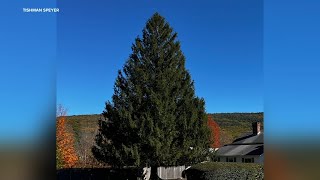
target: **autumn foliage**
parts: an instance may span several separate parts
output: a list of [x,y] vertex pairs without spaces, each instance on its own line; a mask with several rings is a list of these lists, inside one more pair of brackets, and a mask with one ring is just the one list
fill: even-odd
[[56,132],[57,153],[58,153],[61,159],[61,163],[60,167],[63,168],[69,168],[74,167],[78,160],[78,159],[74,146],[74,137],[72,133],[68,132],[66,124],[66,110],[60,105],[57,110]]
[[220,141],[220,128],[218,124],[214,121],[211,115],[209,115],[208,118],[208,125],[212,133],[211,132],[211,136],[213,143],[211,146],[213,148],[219,148],[221,146]]

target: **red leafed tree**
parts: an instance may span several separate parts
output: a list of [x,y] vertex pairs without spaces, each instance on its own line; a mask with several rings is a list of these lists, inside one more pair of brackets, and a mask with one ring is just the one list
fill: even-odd
[[66,120],[66,116],[67,112],[65,108],[61,105],[59,105],[57,109],[57,114],[56,131],[56,135],[57,151],[60,155],[62,160],[62,168],[69,168],[74,167],[78,160],[78,159],[74,146],[74,137],[72,133],[67,131]]
[[211,135],[212,141],[213,139],[213,144],[210,146],[213,148],[219,148],[221,146],[220,141],[220,128],[218,124],[214,121],[211,115],[208,115],[208,125],[211,130],[212,134]]

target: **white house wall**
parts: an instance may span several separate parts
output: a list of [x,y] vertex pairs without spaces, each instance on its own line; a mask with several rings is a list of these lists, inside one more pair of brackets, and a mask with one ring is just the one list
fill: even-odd
[[[254,156],[236,156],[236,162],[238,162],[242,163],[242,158],[254,158],[254,163],[263,163],[264,159],[264,156],[262,155],[260,156],[256,155]],[[226,159],[228,158],[223,156],[221,157],[220,158],[220,162],[227,162]],[[229,156],[233,158],[235,156]]]

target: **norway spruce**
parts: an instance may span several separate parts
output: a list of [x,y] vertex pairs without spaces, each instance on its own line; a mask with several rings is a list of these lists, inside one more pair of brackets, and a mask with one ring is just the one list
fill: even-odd
[[185,58],[180,48],[180,44],[177,39],[177,35],[162,16],[156,13],[148,20],[144,29],[142,38],[138,37],[132,47],[132,53],[122,69],[118,71],[118,75],[115,82],[112,102],[107,102],[103,115],[104,118],[99,121],[99,132],[96,137],[96,144],[92,150],[96,158],[101,161],[116,167],[132,166],[145,167],[169,166],[182,165],[203,161],[206,157],[210,142],[210,134],[207,125],[207,119],[205,109],[205,103],[203,98],[198,98],[195,94],[194,83],[188,71],[185,67]]

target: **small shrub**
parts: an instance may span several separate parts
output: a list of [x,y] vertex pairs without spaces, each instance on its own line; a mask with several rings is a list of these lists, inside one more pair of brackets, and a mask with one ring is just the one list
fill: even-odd
[[229,180],[234,179],[232,180],[238,179],[243,180],[241,179],[248,180],[260,180],[264,179],[263,165],[251,163],[236,163],[212,162],[209,162],[205,163],[201,163],[193,166],[185,172],[188,180]]

